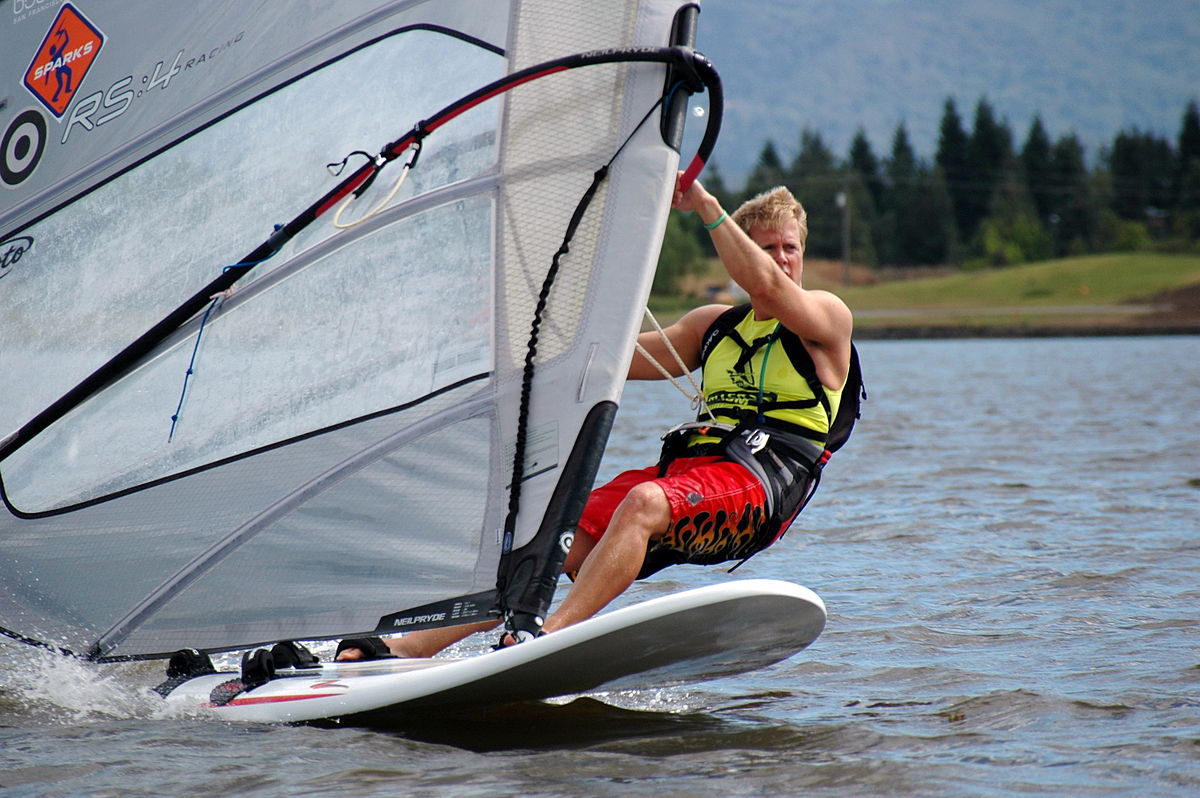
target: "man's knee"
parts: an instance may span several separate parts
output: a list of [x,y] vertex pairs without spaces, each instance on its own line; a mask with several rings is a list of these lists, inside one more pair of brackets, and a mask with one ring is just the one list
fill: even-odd
[[637,526],[648,539],[663,534],[670,522],[670,505],[662,488],[653,482],[646,482],[632,488],[621,503],[619,509],[624,521]]

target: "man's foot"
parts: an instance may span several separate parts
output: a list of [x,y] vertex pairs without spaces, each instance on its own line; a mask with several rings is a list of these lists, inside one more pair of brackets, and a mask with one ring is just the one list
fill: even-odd
[[534,636],[527,636],[522,640],[518,640],[516,636],[510,632],[505,632],[497,643],[491,647],[495,651],[510,647],[524,641],[531,640],[535,637],[540,637],[548,633],[545,631],[540,631]]
[[334,661],[358,661],[391,658],[396,656],[389,646],[389,642],[377,637],[366,637],[362,638],[351,638],[343,640],[339,643],[335,653]]

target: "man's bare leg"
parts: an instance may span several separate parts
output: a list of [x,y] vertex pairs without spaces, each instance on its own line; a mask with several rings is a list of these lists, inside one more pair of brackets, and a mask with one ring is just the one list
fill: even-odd
[[[604,536],[597,543],[585,533],[577,533],[564,566],[564,572],[578,571],[578,576],[559,608],[546,620],[543,631],[552,632],[589,618],[626,590],[635,579],[642,566],[649,541],[665,532],[670,522],[670,506],[660,486],[653,483],[644,483],[633,488],[616,510]],[[384,641],[391,653],[402,658],[429,657],[474,633],[492,630],[500,624],[499,619],[473,624],[418,631]],[[361,659],[362,651],[351,647],[338,656],[339,662]]]
[[552,632],[591,617],[624,591],[633,583],[642,567],[649,542],[664,533],[670,524],[670,507],[662,488],[655,483],[647,482],[634,487],[618,507],[604,535],[586,554],[576,580],[558,609],[547,618],[542,630]]
[[[477,632],[488,631],[495,628],[500,624],[500,620],[490,620],[479,623],[410,632],[401,637],[385,638],[384,643],[394,656],[406,658],[430,657],[447,647]],[[337,661],[355,661],[363,658],[363,652],[357,648],[349,648],[342,651],[337,657]]]
[[[411,632],[399,637],[385,638],[384,643],[393,655],[403,658],[431,657],[445,648],[477,632],[486,632],[495,628],[501,623],[498,619],[472,624]],[[580,569],[595,545],[595,541],[585,533],[577,533],[564,565],[564,572],[569,573]],[[363,652],[355,647],[343,651],[338,657],[338,661],[353,661],[362,659]]]

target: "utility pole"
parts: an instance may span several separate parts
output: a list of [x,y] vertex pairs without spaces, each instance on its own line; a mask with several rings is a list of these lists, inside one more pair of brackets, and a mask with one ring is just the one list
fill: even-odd
[[842,249],[843,271],[843,285],[850,286],[850,208],[849,189],[848,184],[836,195],[836,203],[842,211]]

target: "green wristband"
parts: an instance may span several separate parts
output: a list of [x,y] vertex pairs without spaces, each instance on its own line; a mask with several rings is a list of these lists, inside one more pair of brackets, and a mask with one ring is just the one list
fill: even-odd
[[707,230],[711,231],[723,223],[729,217],[727,212],[723,210],[720,216],[716,220],[711,223],[704,225]]

